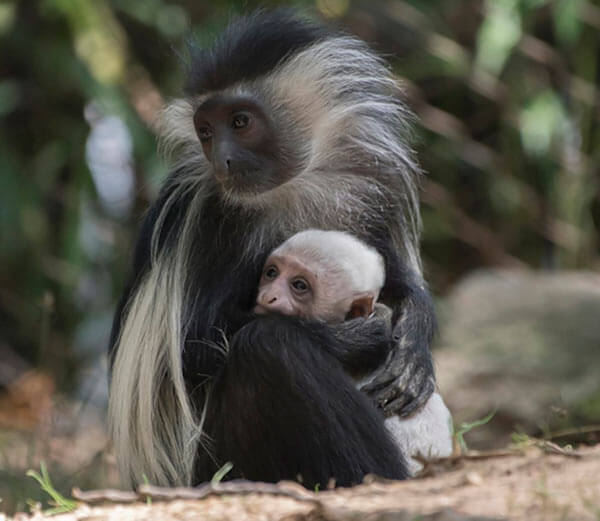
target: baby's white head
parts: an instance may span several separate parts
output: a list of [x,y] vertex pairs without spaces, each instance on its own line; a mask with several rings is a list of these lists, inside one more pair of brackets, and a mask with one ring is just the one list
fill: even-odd
[[371,313],[385,280],[385,270],[383,258],[377,251],[350,234],[344,232],[309,229],[293,235],[271,253],[265,264],[259,285],[257,304],[254,311],[258,313],[276,312],[288,315],[297,315],[332,322],[342,321],[347,317],[367,316]]

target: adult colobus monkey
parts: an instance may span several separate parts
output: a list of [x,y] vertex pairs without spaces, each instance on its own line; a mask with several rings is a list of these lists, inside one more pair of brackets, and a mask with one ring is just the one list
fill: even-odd
[[[299,479],[308,487],[334,478],[339,485],[358,483],[368,471],[394,479],[407,476],[403,458],[387,436],[380,411],[408,414],[424,403],[434,389],[433,372],[429,349],[434,323],[430,298],[421,275],[419,248],[418,170],[407,142],[407,111],[398,99],[399,87],[384,63],[359,40],[302,20],[286,11],[259,13],[233,22],[210,50],[192,50],[186,97],[165,108],[161,141],[174,169],[144,221],[134,255],[133,273],[117,310],[112,335],[109,416],[117,458],[124,476],[139,482],[143,476],[155,484],[194,484],[208,479],[225,460],[234,462],[233,476],[257,480]],[[267,254],[287,237],[307,227],[349,231],[378,250],[386,261],[386,283],[380,299],[394,310],[393,339],[384,320],[361,318],[334,326],[306,322],[296,317],[252,315],[257,285]],[[380,374],[360,393],[343,370],[360,351],[382,368]]]

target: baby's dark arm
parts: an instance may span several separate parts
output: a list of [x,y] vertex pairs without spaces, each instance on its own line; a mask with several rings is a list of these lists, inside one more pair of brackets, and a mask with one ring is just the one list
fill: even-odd
[[332,329],[334,338],[338,341],[330,345],[330,353],[339,360],[346,371],[353,375],[366,374],[381,366],[392,348],[391,322],[392,318],[392,310],[385,305],[377,303],[373,313],[369,318],[356,318],[328,327]]

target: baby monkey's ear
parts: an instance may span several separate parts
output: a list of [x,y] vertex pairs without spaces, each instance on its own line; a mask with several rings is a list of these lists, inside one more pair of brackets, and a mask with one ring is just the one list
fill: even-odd
[[349,310],[346,317],[348,319],[363,317],[367,318],[373,312],[375,303],[375,299],[373,295],[368,293],[356,296],[352,302]]

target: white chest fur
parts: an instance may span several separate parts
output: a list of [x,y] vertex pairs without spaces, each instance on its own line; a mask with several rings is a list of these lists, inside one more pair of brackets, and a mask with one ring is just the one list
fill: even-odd
[[420,455],[425,458],[449,457],[453,451],[452,434],[452,417],[441,396],[437,393],[433,393],[423,407],[410,416],[405,418],[393,416],[385,420],[385,425],[406,458],[410,474],[414,475],[422,469],[422,464],[413,457]]

